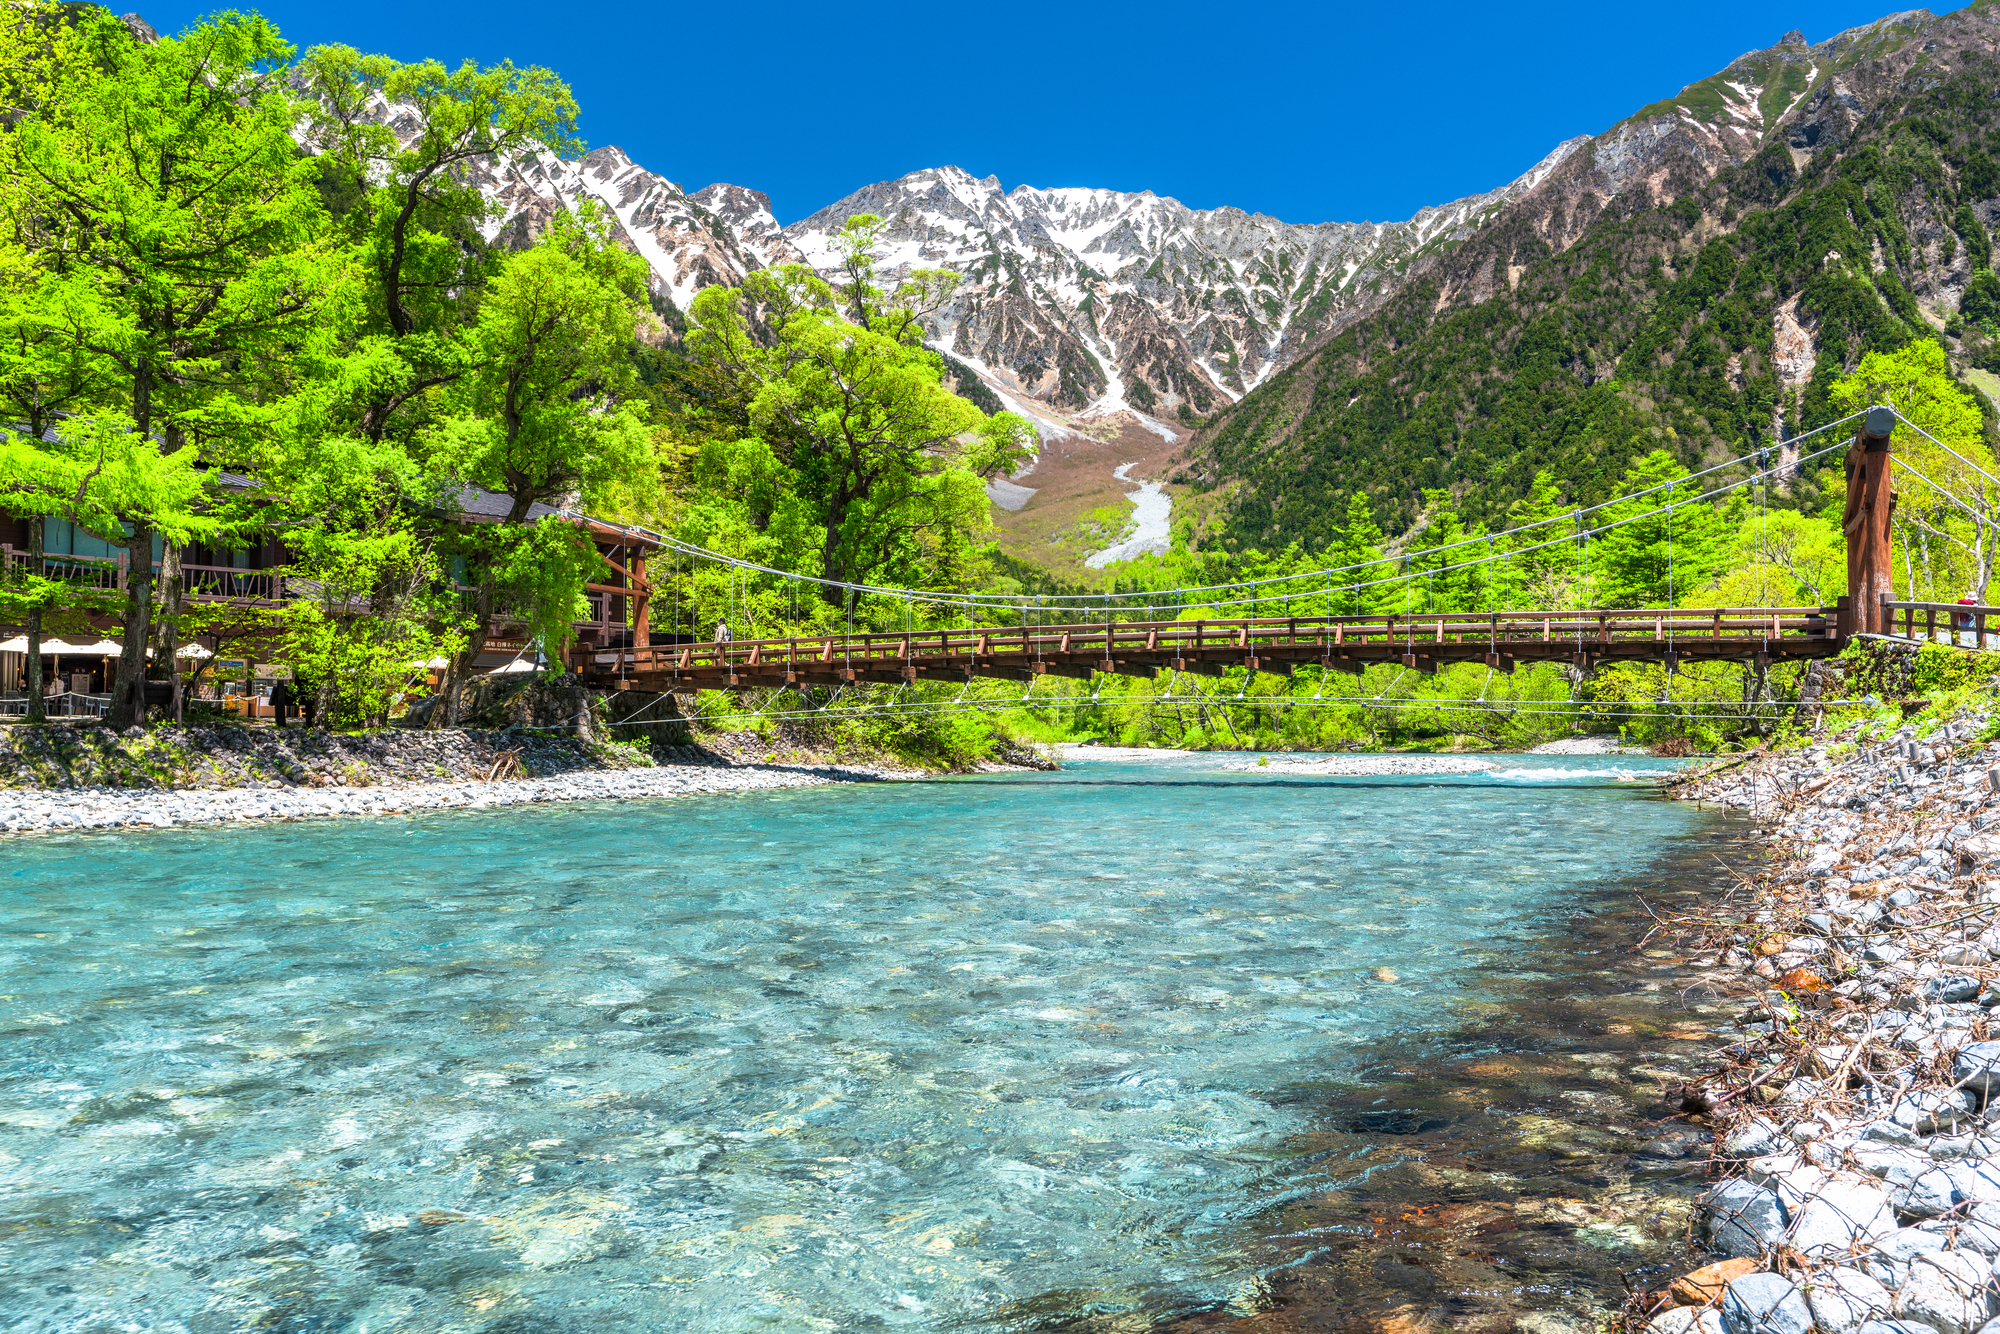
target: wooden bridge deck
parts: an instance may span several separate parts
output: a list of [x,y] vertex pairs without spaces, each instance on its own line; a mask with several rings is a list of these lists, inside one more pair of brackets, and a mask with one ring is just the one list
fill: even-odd
[[1168,670],[1216,677],[1232,666],[1274,673],[1317,668],[1357,673],[1372,665],[1391,664],[1428,674],[1451,662],[1472,662],[1509,672],[1520,662],[1563,661],[1587,666],[1606,661],[1793,660],[1828,657],[1840,651],[1834,608],[1636,609],[1555,613],[1519,612],[1111,623],[995,628],[915,634],[863,634],[748,640],[724,644],[683,642],[597,652],[582,666],[587,682],[598,687],[649,690],[735,689],[929,680],[961,683],[977,677],[1025,681],[1041,675],[1086,679],[1099,672],[1151,679]]

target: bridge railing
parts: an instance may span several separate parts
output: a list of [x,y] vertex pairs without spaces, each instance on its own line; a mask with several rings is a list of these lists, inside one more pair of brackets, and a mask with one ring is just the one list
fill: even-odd
[[1894,637],[1924,641],[1955,644],[1986,650],[1989,646],[2000,649],[2000,607],[1960,603],[1901,602],[1884,599],[1884,632]]
[[972,666],[1000,656],[1014,662],[1041,657],[1118,661],[1136,656],[1255,657],[1257,649],[1312,645],[1335,654],[1348,647],[1397,648],[1420,655],[1429,644],[1486,645],[1496,654],[1509,645],[1573,643],[1584,654],[1641,640],[1698,653],[1707,645],[1803,637],[1828,638],[1835,634],[1835,609],[1828,607],[1686,609],[1644,608],[1559,612],[1466,612],[1180,621],[1138,621],[940,631],[770,638],[718,643],[677,643],[593,654],[597,670],[614,675],[898,666],[917,662]]

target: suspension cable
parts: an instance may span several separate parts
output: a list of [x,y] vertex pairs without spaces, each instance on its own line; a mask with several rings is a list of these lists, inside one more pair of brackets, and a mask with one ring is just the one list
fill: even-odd
[[[909,592],[905,589],[869,585],[798,574],[735,558],[644,529],[634,529],[663,544],[678,546],[694,559],[704,559],[761,573],[784,576],[790,574],[809,582],[845,589],[853,593],[895,596]],[[1339,573],[1369,569],[1397,559],[1391,556],[1320,570],[1212,585],[1180,587],[1169,591],[1182,596],[1199,593],[1225,593],[1313,578],[1323,573]],[[1632,501],[1735,466],[1755,457],[1753,452],[1714,465],[1683,477],[1577,510],[1578,517]],[[1004,595],[970,594],[961,595],[968,609],[987,604],[1005,607],[1007,599]],[[1802,434],[1794,439],[1802,440],[1865,416],[1865,409]],[[1486,542],[1488,536],[1483,534],[1428,550],[1439,553]],[[1506,530],[1507,535],[1521,534],[1560,520],[1561,515]],[[1213,599],[1218,601],[1259,603],[1279,600],[1275,597]],[[1842,446],[1837,445],[1802,456],[1791,466],[1796,466]],[[1097,595],[1106,603],[1114,596],[1123,599],[1145,596],[1143,592]],[[1733,489],[1740,481],[1695,497],[1700,500]],[[1480,562],[1472,561],[1445,567],[1438,572],[1466,567]],[[1619,521],[1616,526],[1649,516],[1641,513]],[[1089,608],[1057,608],[1088,613]],[[1395,580],[1375,580],[1363,587]],[[1550,543],[1522,549],[1535,550]]]

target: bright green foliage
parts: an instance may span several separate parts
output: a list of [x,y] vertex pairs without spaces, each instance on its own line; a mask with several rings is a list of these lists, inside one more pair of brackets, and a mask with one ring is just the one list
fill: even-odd
[[511,499],[508,524],[525,522],[531,506],[575,495],[585,507],[643,462],[651,462],[643,423],[627,398],[634,377],[625,353],[643,300],[645,266],[613,239],[609,217],[593,207],[582,214],[557,213],[536,245],[508,259],[489,286],[473,335],[478,370],[469,378],[462,410],[428,442],[453,473]]
[[0,618],[26,624],[28,721],[40,723],[44,716],[40,646],[45,619],[92,605],[102,610],[109,600],[102,592],[81,592],[72,581],[48,578],[39,556],[45,519],[54,515],[102,533],[119,533],[118,521],[91,496],[92,475],[63,444],[50,444],[45,439],[68,412],[88,409],[118,381],[117,369],[110,359],[91,350],[91,337],[108,323],[108,314],[87,288],[63,282],[50,268],[47,257],[11,247],[0,254],[0,402],[20,434],[0,448],[0,506],[29,519],[28,563],[0,568]]
[[[16,126],[9,144],[11,207],[25,241],[71,308],[101,311],[79,338],[85,350],[114,364],[119,382],[105,393],[100,414],[122,416],[141,441],[167,455],[192,447],[214,461],[238,462],[268,414],[260,403],[284,387],[299,350],[323,335],[320,306],[344,266],[329,237],[313,164],[299,154],[290,133],[300,112],[281,80],[288,49],[263,19],[224,14],[171,39],[143,45],[109,15],[89,10],[53,37],[42,58],[47,98]],[[132,568],[112,721],[126,724],[143,715],[144,651],[152,609],[151,555],[154,533],[190,529],[191,512],[161,505],[173,492],[129,492],[118,507]]]
[[[494,209],[463,172],[482,158],[534,150],[566,155],[579,147],[574,132],[577,108],[568,88],[546,69],[466,64],[450,70],[434,60],[406,64],[336,45],[312,48],[297,66],[311,115],[308,130],[343,237],[353,246],[360,286],[357,324],[337,372],[326,376],[317,397],[325,431],[343,429],[368,442],[405,442],[434,420],[440,404],[434,391],[467,373],[477,359],[469,341],[481,295],[499,260],[478,230]],[[405,144],[381,117],[384,104],[411,110],[416,131]],[[390,452],[378,465],[394,469],[399,460]]]
[[1735,535],[1733,553],[1720,577],[1708,586],[1680,599],[1681,606],[1831,606],[1846,590],[1846,552],[1837,522],[1822,516],[1805,515],[1787,509],[1749,513]]
[[[986,415],[942,386],[940,357],[923,346],[920,316],[948,295],[955,275],[918,270],[886,297],[873,283],[872,245],[881,220],[859,214],[837,238],[847,281],[838,290],[803,265],[751,273],[741,289],[709,288],[695,298],[688,348],[713,408],[698,427],[728,447],[704,458],[706,467],[764,472],[782,463],[795,511],[783,519],[790,531],[818,530],[818,569],[829,579],[946,588],[960,583],[971,554],[971,541],[991,522],[981,479],[1016,469],[1033,439],[1032,425],[1014,414]],[[747,305],[773,334],[768,342],[752,336]],[[785,506],[772,496],[761,513],[772,517]]]
[[[567,88],[546,69],[401,62],[338,45],[309,50],[298,65],[321,182],[354,263],[339,344],[308,371],[258,462],[258,473],[286,495],[298,523],[313,530],[314,567],[384,573],[374,599],[402,606],[398,572],[413,568],[406,558],[384,560],[380,543],[393,537],[396,551],[419,545],[411,504],[447,512],[456,508],[462,480],[499,481],[541,500],[590,473],[593,500],[602,500],[608,472],[629,463],[642,495],[651,470],[628,448],[580,442],[575,417],[606,405],[606,394],[588,388],[570,411],[558,401],[574,371],[577,358],[614,370],[631,339],[629,267],[589,258],[619,296],[580,313],[590,327],[557,331],[556,346],[536,346],[533,367],[501,371],[497,361],[522,356],[521,329],[505,330],[491,299],[504,263],[512,319],[537,300],[576,301],[548,290],[593,242],[579,243],[577,222],[559,215],[553,247],[517,269],[483,241],[480,229],[496,207],[471,183],[465,169],[485,157],[532,151],[573,152],[576,106]],[[552,657],[596,558],[575,534],[546,534],[515,522],[471,545],[482,575],[476,606],[520,608]],[[360,662],[388,650],[364,621],[329,615],[317,633],[356,637],[341,653]],[[384,104],[414,111],[415,131],[404,143],[382,118]],[[620,446],[630,446],[631,415],[622,404],[604,424]],[[535,406],[505,423],[491,417],[514,399]],[[624,333],[618,352],[605,349],[606,317]],[[494,376],[517,380],[494,397]]]
[[480,592],[466,662],[482,648],[499,595],[529,622],[546,655],[558,657],[587,582],[604,567],[576,525],[549,516],[530,522],[535,505],[594,509],[606,493],[655,467],[648,430],[630,394],[634,372],[625,351],[633,337],[644,290],[644,263],[616,244],[606,215],[591,208],[581,214],[557,213],[536,245],[508,259],[488,287],[471,340],[476,366],[456,386],[460,409],[427,438],[434,467],[508,498],[511,507],[498,524],[474,526],[457,540],[479,571]]
[[1590,562],[1598,596],[1606,607],[1667,607],[1677,605],[1680,596],[1707,583],[1721,573],[1730,556],[1731,524],[1707,502],[1685,503],[1702,493],[1698,483],[1668,486],[1689,472],[1666,450],[1655,450],[1632,467],[1619,491],[1632,498],[1601,511],[1591,522],[1598,528],[1619,524],[1591,543]]
[[297,538],[301,546],[296,572],[309,578],[313,596],[294,599],[283,610],[280,644],[300,688],[317,693],[330,722],[351,726],[384,726],[394,703],[425,663],[437,657],[450,657],[464,646],[453,599],[440,582],[434,553],[405,530],[366,540],[346,534],[307,531]]

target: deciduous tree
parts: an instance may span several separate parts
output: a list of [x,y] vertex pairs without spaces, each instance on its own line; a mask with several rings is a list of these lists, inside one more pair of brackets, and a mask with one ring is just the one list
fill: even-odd
[[[839,290],[802,265],[750,273],[741,288],[710,287],[695,298],[688,348],[710,403],[747,437],[761,440],[794,471],[797,494],[809,500],[822,535],[818,556],[824,578],[862,583],[893,574],[912,583],[927,582],[961,545],[962,536],[990,522],[979,479],[1014,470],[1034,439],[1032,424],[1014,413],[987,415],[943,386],[941,358],[923,346],[921,317],[948,296],[956,277],[941,271],[914,271],[892,294],[875,287],[872,249],[881,219],[857,214],[835,239],[845,281]],[[823,594],[837,604],[843,593],[829,587]],[[752,313],[769,337],[759,337],[752,327]]]
[[654,465],[650,436],[639,405],[630,398],[634,372],[627,352],[643,309],[644,264],[617,244],[605,214],[588,207],[579,214],[557,213],[536,245],[509,258],[489,286],[472,338],[476,368],[460,381],[459,411],[434,432],[429,443],[439,469],[508,498],[508,509],[497,524],[477,526],[466,536],[467,552],[479,572],[474,621],[454,674],[467,670],[490,633],[497,602],[504,592],[550,656],[559,654],[589,575],[603,566],[592,544],[571,521],[533,519],[533,507],[584,508]]
[[[13,208],[32,250],[60,253],[65,280],[86,287],[112,316],[89,350],[116,363],[121,381],[106,397],[144,447],[168,456],[193,447],[219,462],[242,456],[267,415],[261,403],[282,388],[301,347],[324,335],[317,309],[343,268],[316,183],[318,169],[291,138],[301,108],[282,80],[290,49],[261,17],[227,14],[205,21],[176,38],[142,43],[125,24],[93,10],[82,14],[49,45],[47,95],[14,129],[7,156]],[[193,511],[158,507],[177,492],[129,491],[118,510],[129,560],[124,646],[109,716],[115,725],[142,720],[155,539],[185,531]]]

